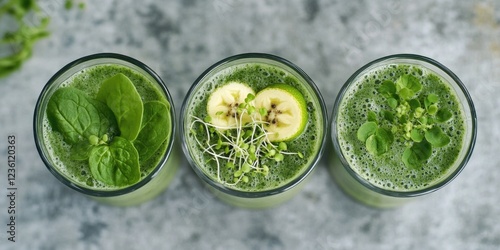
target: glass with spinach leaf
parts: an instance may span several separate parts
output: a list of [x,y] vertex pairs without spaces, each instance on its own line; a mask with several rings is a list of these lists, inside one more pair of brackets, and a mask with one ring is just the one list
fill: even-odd
[[65,66],[51,78],[42,91],[35,108],[34,123],[35,142],[41,158],[52,174],[64,184],[82,193],[100,201],[114,205],[132,205],[141,203],[156,196],[168,186],[177,169],[179,159],[174,149],[175,115],[171,97],[163,82],[152,70],[142,63],[132,58],[123,55],[103,53],[83,57]]
[[229,57],[215,64],[204,72],[195,82],[186,96],[181,112],[180,128],[184,151],[194,170],[198,175],[217,196],[229,204],[249,208],[263,208],[277,205],[293,197],[302,187],[322,154],[326,133],[327,118],[323,100],[314,83],[301,69],[282,58],[268,54],[250,53]]
[[456,177],[465,166],[472,153],[476,136],[476,115],[472,101],[465,87],[455,74],[444,66],[432,59],[417,55],[402,54],[381,58],[366,65],[353,74],[342,88],[335,103],[331,126],[331,136],[338,157],[333,156],[331,170],[333,177],[344,192],[363,203],[374,207],[392,207],[400,205],[419,196],[432,192],[442,187]]

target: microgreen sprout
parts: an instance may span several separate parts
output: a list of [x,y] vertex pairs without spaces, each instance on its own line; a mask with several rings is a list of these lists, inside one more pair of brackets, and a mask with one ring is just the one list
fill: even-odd
[[[193,120],[190,126],[189,130],[191,134],[200,148],[204,148],[203,153],[208,155],[209,158],[214,160],[217,168],[217,180],[222,183],[229,186],[234,186],[241,182],[248,183],[251,179],[251,177],[260,174],[267,176],[270,171],[270,165],[285,160],[285,157],[292,156],[302,158],[305,156],[300,152],[292,152],[288,151],[288,145],[284,142],[272,143],[269,138],[270,133],[264,128],[270,123],[259,119],[267,114],[267,110],[264,108],[257,109],[252,102],[256,97],[252,94],[248,94],[244,103],[239,104],[237,110],[237,114],[234,118],[236,122],[234,125],[226,126],[219,126],[212,124],[209,116],[202,118],[195,116],[191,116]],[[221,169],[224,168],[233,171],[232,182],[223,181],[221,177]],[[219,112],[214,115],[226,115],[222,112]],[[201,134],[207,137],[197,136]]]
[[378,93],[385,97],[387,110],[381,110],[378,116],[374,111],[368,111],[367,117],[367,121],[358,128],[357,133],[358,140],[364,142],[367,150],[371,154],[377,156],[383,154],[389,150],[394,140],[396,140],[405,144],[406,148],[402,156],[402,160],[405,165],[410,168],[420,168],[431,156],[433,147],[443,147],[450,143],[450,139],[448,135],[442,131],[438,124],[446,122],[451,119],[453,115],[450,111],[439,108],[439,96],[433,93],[423,96],[418,95],[423,86],[418,79],[411,75],[401,75],[395,83],[388,80],[382,82],[378,89]]

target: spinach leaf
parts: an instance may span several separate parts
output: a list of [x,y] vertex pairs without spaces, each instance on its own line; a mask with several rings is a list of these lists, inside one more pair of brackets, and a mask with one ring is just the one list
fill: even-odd
[[140,96],[135,87],[128,77],[120,73],[104,81],[99,90],[97,96],[97,100],[104,102],[113,112],[116,118],[121,133],[120,136],[131,141],[135,140],[140,130],[143,113],[143,104]]
[[163,103],[158,101],[152,101],[144,103],[144,112],[141,131],[133,143],[139,154],[140,161],[143,162],[150,158],[158,149],[162,144],[171,134],[171,120],[169,114],[169,107]]
[[84,140],[72,145],[72,146],[70,150],[71,153],[70,158],[73,160],[85,160],[89,159],[90,153],[94,145],[90,144],[88,140]]
[[116,186],[125,186],[133,184],[139,181],[140,177],[140,173],[139,158],[137,150],[134,148],[133,144],[126,139],[121,137],[114,137],[113,141],[108,145],[102,145],[94,147],[90,153],[89,164],[91,172],[94,178],[106,184]]
[[49,121],[54,129],[62,134],[66,142],[71,144],[75,144],[83,140],[87,140],[92,135],[100,137],[106,134],[114,135],[118,130],[115,118],[111,110],[105,104],[90,98],[83,92],[77,89],[70,87],[65,87],[57,90],[51,97],[48,103],[47,110],[47,116]]

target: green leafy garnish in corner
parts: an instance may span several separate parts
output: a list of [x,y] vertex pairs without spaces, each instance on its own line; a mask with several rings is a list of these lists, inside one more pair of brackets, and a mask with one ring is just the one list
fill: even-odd
[[378,89],[378,93],[385,97],[387,110],[381,110],[378,116],[373,111],[369,111],[367,115],[367,121],[358,128],[357,133],[357,139],[364,142],[368,152],[373,155],[378,156],[383,154],[389,150],[394,140],[404,142],[407,147],[404,151],[401,160],[407,167],[416,169],[422,167],[432,154],[432,147],[444,147],[450,143],[450,137],[437,125],[452,119],[453,114],[447,110],[439,108],[439,96],[433,93],[423,96],[418,95],[423,86],[418,79],[411,75],[401,75],[394,84],[394,82],[387,80],[381,83]]
[[153,101],[143,104],[138,93],[130,79],[121,73],[103,81],[97,97],[104,102],[90,98],[83,91],[70,87],[65,87],[57,90],[50,98],[47,109],[47,116],[53,129],[61,133],[65,141],[72,146],[70,150],[72,160],[83,161],[88,161],[91,173],[94,178],[106,184],[120,187],[136,183],[140,178],[140,163],[150,158],[171,135],[171,123],[168,103]]
[[159,101],[152,101],[144,103],[144,111],[141,129],[137,137],[133,143],[136,149],[138,150],[141,162],[143,162],[150,158],[170,135],[171,127],[169,112],[170,107]]
[[[0,0],[0,23],[4,24],[7,23],[9,28],[5,30],[0,29],[0,47],[3,50],[0,54],[0,78],[4,77],[17,70],[30,58],[33,52],[33,48],[37,41],[50,35],[48,28],[50,17],[44,13],[36,0]],[[66,0],[64,7],[67,9],[71,8],[74,1]],[[85,9],[85,2],[79,1],[78,5],[79,9]],[[6,28],[7,26],[0,26],[0,28]]]
[[[11,49],[10,53],[6,54],[0,54],[0,77],[6,76],[21,67],[24,62],[31,56],[34,44],[40,39],[49,36],[48,27],[50,17],[42,16],[42,12],[38,6],[36,0],[5,0],[0,7],[0,22],[11,22],[14,24],[10,27],[15,27],[15,30],[2,31],[0,35],[0,46],[7,47]],[[29,15],[33,15],[33,18],[28,18]],[[31,22],[31,20],[35,20],[35,22]]]

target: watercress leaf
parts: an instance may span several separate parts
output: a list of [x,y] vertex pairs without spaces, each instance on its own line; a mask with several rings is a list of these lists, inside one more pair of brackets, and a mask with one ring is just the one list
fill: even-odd
[[116,118],[120,132],[120,136],[131,141],[133,141],[137,136],[140,130],[143,113],[143,104],[141,98],[134,85],[127,76],[120,73],[103,82],[97,94],[97,99],[107,104],[107,105],[113,112]]
[[408,116],[406,115],[401,115],[403,116],[399,117],[399,122],[402,123],[407,123],[408,119]]
[[414,94],[421,90],[422,88],[422,86],[419,80],[415,77],[411,75],[401,75],[396,82],[396,87],[399,93],[403,89],[409,89]]
[[432,153],[432,145],[427,141],[425,140],[420,141],[422,142],[414,143],[411,148],[412,148],[413,153],[414,152],[417,157],[419,161],[423,162],[430,158],[430,157]]
[[408,103],[413,111],[414,110],[417,108],[421,107],[421,102],[420,104],[419,100],[415,99],[412,99],[408,101]]
[[437,147],[441,147],[445,146],[450,142],[450,138],[443,132],[441,128],[437,126],[433,126],[433,127],[425,132],[425,137],[428,142],[433,146]]
[[403,88],[399,91],[399,95],[402,99],[407,100],[413,97],[415,94],[411,89],[407,88]]
[[393,122],[394,120],[394,114],[392,112],[385,110],[383,110],[382,113],[382,117],[386,120],[390,122]]
[[385,151],[387,151],[394,140],[394,137],[391,131],[384,128],[381,128],[379,127],[376,132],[376,135],[380,137],[386,148]]
[[424,135],[421,131],[417,129],[413,129],[410,134],[411,139],[415,142],[421,142],[423,140],[424,136]]
[[432,106],[432,103],[426,98],[424,100],[424,106],[426,110],[431,104]]
[[435,119],[432,117],[428,117],[427,120],[427,124],[434,124],[435,123]]
[[372,111],[368,111],[367,118],[368,121],[377,122],[377,117],[376,113]]
[[54,92],[49,101],[47,107],[47,116],[49,121],[54,129],[62,134],[66,142],[73,144],[83,140],[87,140],[92,134],[100,137],[106,133],[113,134],[117,133],[117,124],[114,116],[112,112],[105,104],[90,98],[83,92],[77,89],[70,87],[61,88]]
[[423,116],[419,118],[419,122],[424,125],[426,125],[428,121],[428,118],[425,116]]
[[392,98],[388,98],[387,101],[388,106],[394,109],[398,106],[398,101],[394,98],[390,97]]
[[391,95],[396,93],[396,88],[395,84],[391,81],[389,80],[387,80],[383,82],[378,89],[378,92],[385,96],[391,96]]
[[91,151],[89,159],[89,164],[92,176],[96,179],[106,184],[120,187],[133,184],[139,181],[140,177],[139,157],[137,151],[134,147],[133,144],[126,139],[121,137],[114,137],[113,141],[108,145],[95,146]]
[[428,95],[426,99],[427,99],[428,103],[433,104],[438,102],[439,98],[436,94],[431,93],[431,94]]
[[435,115],[437,113],[438,109],[438,108],[435,104],[431,104],[433,105],[428,106],[427,111],[430,115]]
[[368,152],[373,155],[378,156],[386,152],[388,147],[387,144],[380,136],[376,135],[372,135],[368,137],[365,144]]
[[365,142],[369,136],[374,135],[377,129],[377,124],[374,122],[369,121],[371,122],[366,122],[360,126],[360,127],[357,132],[357,137],[359,141]]
[[437,111],[436,116],[436,120],[438,123],[442,123],[447,121],[451,119],[453,115],[452,114],[450,111],[442,109],[441,109]]
[[375,135],[371,135],[366,139],[365,144],[366,148],[369,153],[373,155],[378,155],[378,144]]
[[142,123],[142,127],[137,137],[133,142],[133,143],[139,154],[139,158],[140,162],[144,162],[151,157],[171,134],[171,120],[169,114],[169,108],[164,103],[157,101],[152,101],[144,103],[144,110]]
[[409,148],[406,148],[404,152],[403,153],[402,160],[405,165],[410,168],[416,169],[423,165],[424,162],[431,156],[432,152],[432,146],[427,141],[423,140],[421,142],[415,143]]
[[94,146],[90,144],[88,140],[83,140],[71,146],[70,151],[70,159],[75,160],[85,160],[89,159],[90,153],[93,147]]

